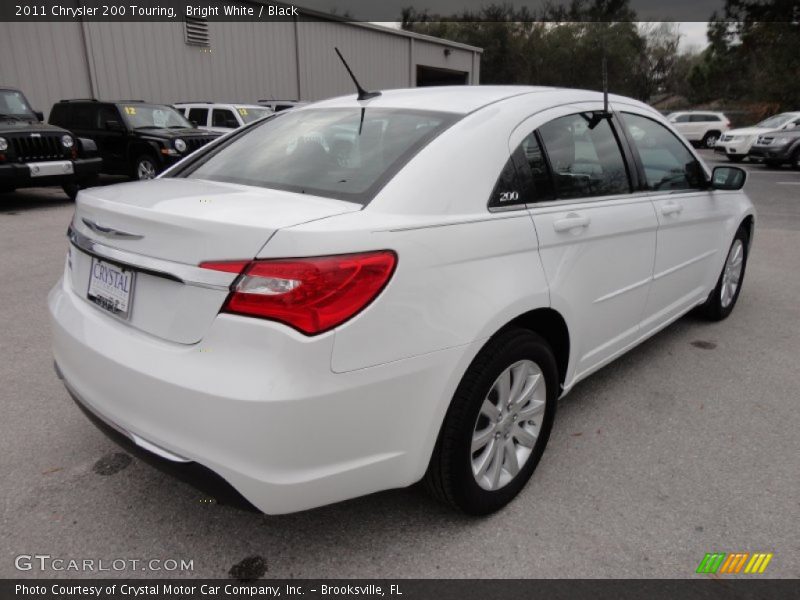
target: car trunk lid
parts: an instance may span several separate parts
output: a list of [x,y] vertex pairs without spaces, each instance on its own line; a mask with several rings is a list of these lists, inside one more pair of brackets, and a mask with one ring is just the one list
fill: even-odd
[[134,273],[129,309],[123,317],[133,327],[171,341],[188,344],[198,342],[210,326],[228,294],[227,286],[236,275],[215,273],[205,278],[198,264],[210,260],[238,260],[253,258],[278,229],[359,210],[361,205],[343,201],[275,190],[199,180],[165,178],[153,181],[129,183],[87,190],[79,195],[73,224],[70,276],[74,292],[88,301],[92,272],[100,259]]

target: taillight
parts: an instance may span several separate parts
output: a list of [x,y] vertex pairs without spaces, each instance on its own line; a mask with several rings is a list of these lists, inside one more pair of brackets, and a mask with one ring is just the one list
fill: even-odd
[[307,258],[243,261],[203,262],[200,267],[239,274],[221,312],[237,314],[279,321],[309,335],[318,334],[340,325],[360,312],[376,297],[389,281],[397,262],[396,254],[392,250]]

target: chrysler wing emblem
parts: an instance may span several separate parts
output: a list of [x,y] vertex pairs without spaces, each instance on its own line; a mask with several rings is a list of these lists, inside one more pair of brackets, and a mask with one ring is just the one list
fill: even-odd
[[145,236],[138,234],[132,233],[106,226],[100,224],[87,218],[83,218],[82,222],[92,230],[104,236],[123,239],[141,239]]

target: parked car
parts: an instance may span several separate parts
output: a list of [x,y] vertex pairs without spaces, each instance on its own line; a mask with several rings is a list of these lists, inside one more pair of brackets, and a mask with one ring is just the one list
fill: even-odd
[[706,148],[713,148],[722,134],[730,128],[730,121],[723,113],[706,111],[685,111],[671,113],[667,118],[676,130],[691,142]]
[[135,179],[144,180],[155,178],[160,172],[218,137],[219,134],[197,129],[181,114],[170,106],[134,101],[107,102],[91,99],[87,100],[62,100],[54,105],[49,116],[50,123],[72,131],[75,135],[93,140],[103,161],[103,173],[127,175]]
[[787,164],[800,171],[800,127],[796,127],[790,129],[780,130],[760,135],[750,150],[748,156],[752,162],[763,162],[769,167],[777,167],[783,164]]
[[729,130],[721,137],[715,148],[715,152],[725,154],[732,162],[739,162],[748,156],[750,150],[760,135],[769,133],[778,129],[778,131],[792,129],[800,125],[800,112],[788,112],[775,115],[751,127]]
[[220,133],[227,133],[248,123],[273,114],[272,109],[263,106],[246,104],[223,104],[207,102],[181,102],[173,104],[187,119],[199,128]]
[[257,101],[258,105],[269,108],[275,112],[279,112],[290,109],[297,108],[307,105],[309,103],[296,100],[278,100],[269,98],[271,99],[261,99]]
[[598,92],[526,87],[469,86],[387,91],[364,102],[350,96],[317,103],[243,127],[192,156],[155,181],[81,191],[69,231],[70,259],[49,298],[56,368],[75,400],[147,450],[172,461],[194,461],[220,474],[256,506],[269,514],[297,511],[423,480],[436,497],[470,514],[498,510],[522,490],[543,454],[559,400],[577,383],[694,308],[716,321],[729,316],[739,297],[754,229],[754,208],[742,190],[747,173],[731,165],[710,170],[658,112],[637,100],[611,95],[608,113]]
[[101,159],[97,156],[95,145],[89,140],[76,138],[67,130],[42,123],[43,115],[33,110],[22,92],[15,88],[0,87],[0,192],[11,192],[18,188],[60,185],[70,198],[74,199],[80,187],[85,187],[94,183],[101,168]]

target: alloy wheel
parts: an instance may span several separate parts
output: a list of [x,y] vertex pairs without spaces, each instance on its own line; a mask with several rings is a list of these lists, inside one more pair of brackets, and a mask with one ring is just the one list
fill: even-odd
[[739,286],[743,269],[744,247],[742,240],[736,238],[729,252],[724,269],[722,279],[722,284],[720,290],[720,301],[723,308],[727,308],[733,301]]
[[546,385],[543,373],[537,364],[530,360],[521,360],[506,368],[495,381],[483,402],[473,430],[471,450],[471,459],[473,476],[480,487],[489,491],[495,491],[510,483],[530,459],[542,425],[546,401]]
[[154,164],[149,160],[140,160],[137,166],[137,178],[140,180],[148,180],[156,178],[156,169]]

